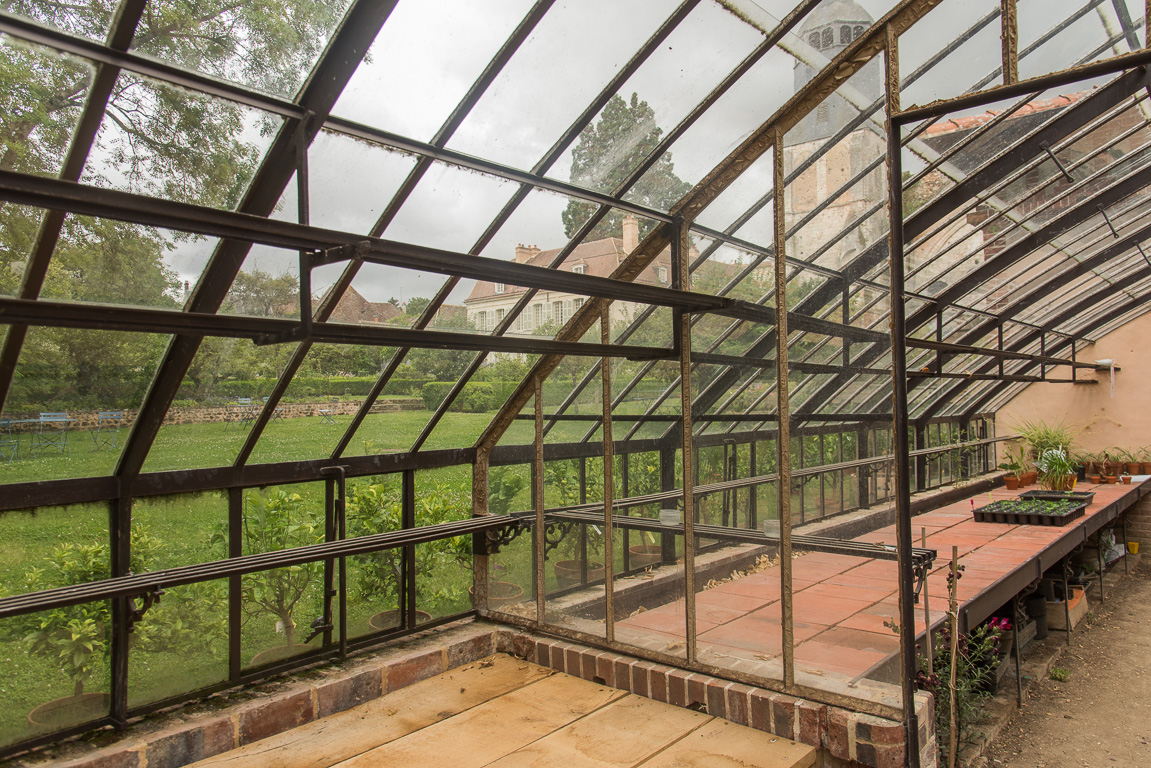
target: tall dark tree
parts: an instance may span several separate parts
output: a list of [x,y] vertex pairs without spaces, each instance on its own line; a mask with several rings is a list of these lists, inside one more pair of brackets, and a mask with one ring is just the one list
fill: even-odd
[[[663,130],[656,125],[654,110],[633,91],[629,103],[618,95],[612,97],[604,108],[598,121],[583,130],[572,152],[571,179],[573,183],[599,192],[614,193],[627,178],[658,146]],[[666,211],[690,190],[690,185],[675,176],[671,153],[664,153],[627,194],[627,199],[638,204]],[[572,199],[562,215],[566,235],[570,237],[587,221],[597,208],[596,204]],[[621,236],[623,213],[613,209],[598,223],[589,236],[591,240]],[[640,220],[640,239],[654,226],[650,221]]]

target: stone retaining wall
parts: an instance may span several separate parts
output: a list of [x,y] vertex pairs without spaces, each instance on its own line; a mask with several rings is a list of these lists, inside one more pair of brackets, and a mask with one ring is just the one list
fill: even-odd
[[[176,407],[169,410],[163,423],[167,425],[238,421],[243,415],[244,407],[233,405],[226,406]],[[351,415],[358,411],[361,401],[315,401],[299,403],[285,403],[276,407],[286,418],[319,417],[319,410],[333,410],[335,415]],[[398,399],[384,398],[376,401],[371,408],[371,413],[381,413],[424,409],[423,401],[418,399]],[[68,416],[74,420],[68,423],[68,431],[96,429],[99,411],[69,411]],[[37,431],[38,423],[27,423],[12,426],[15,431],[27,433]],[[22,414],[14,413],[7,415],[13,420],[38,419],[39,412]],[[124,426],[130,425],[137,415],[136,409],[124,409]],[[261,406],[256,406],[258,412]]]
[[1127,511],[1128,521],[1127,533],[1129,541],[1135,541],[1139,543],[1141,553],[1151,547],[1151,494],[1136,502],[1136,504]]

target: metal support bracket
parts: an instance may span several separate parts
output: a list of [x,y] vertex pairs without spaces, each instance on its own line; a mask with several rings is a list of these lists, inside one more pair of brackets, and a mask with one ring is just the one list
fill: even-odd
[[489,529],[480,534],[475,534],[473,538],[473,554],[479,556],[498,554],[503,546],[508,545],[531,527],[526,521],[518,520],[511,524],[497,529]]

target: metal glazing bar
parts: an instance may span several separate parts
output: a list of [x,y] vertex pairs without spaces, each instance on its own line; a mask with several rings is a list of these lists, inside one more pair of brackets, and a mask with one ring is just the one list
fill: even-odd
[[784,417],[790,413],[788,397],[788,344],[789,332],[786,294],[787,284],[784,137],[783,128],[777,128],[773,137],[773,154],[774,274],[774,287],[777,298],[777,311],[775,339],[777,412],[780,416],[776,443],[778,480],[776,484],[778,513],[781,578],[781,620],[783,673],[785,688],[795,685],[794,639],[793,570],[792,548],[790,419]]
[[[675,338],[673,346],[680,352],[680,385],[682,468],[683,476],[684,578],[686,659],[689,663],[697,661],[695,581],[695,550],[697,542],[695,531],[695,449],[693,445],[693,402],[691,380],[692,363],[691,359],[692,337],[691,317],[678,308],[675,312]],[[675,285],[682,290],[690,287],[689,242],[689,231],[682,216],[677,216],[673,233],[671,257]]]
[[[961,344],[920,339],[910,337],[905,340],[905,347],[933,350],[938,350],[958,354],[967,354],[984,356],[1001,359],[1015,359],[1046,363],[1052,365],[1066,365],[1078,368],[1087,368],[1098,370],[1103,368],[1092,363],[1077,363],[1073,359],[1056,357],[1043,354],[1036,355],[1028,353],[992,348],[972,346]],[[1035,330],[1044,330],[1037,327]]]
[[546,557],[546,534],[544,512],[544,469],[543,404],[542,381],[539,377],[532,380],[534,391],[534,408],[535,422],[532,482],[532,497],[534,517],[533,544],[534,579],[534,604],[537,622],[543,623],[546,613],[545,577]]
[[1007,85],[991,88],[972,94],[921,107],[915,107],[890,116],[897,126],[941,117],[947,114],[986,106],[1032,92],[1040,92],[1072,84],[1089,79],[1099,78],[1151,64],[1151,52],[1144,49],[1137,52],[1123,54],[1107,60],[1074,67],[1055,73],[1032,78]]
[[[608,642],[614,642],[614,549],[615,545],[612,508],[614,488],[614,444],[612,435],[611,358],[603,357],[600,361],[602,381],[602,401],[603,491],[602,520],[604,528],[605,551],[604,555],[605,571],[605,636]],[[601,342],[610,343],[611,336],[610,321],[610,304],[603,302],[601,308],[600,322]],[[627,469],[628,455],[623,453],[624,467],[624,479],[623,494],[627,495]],[[542,419],[537,425],[537,440],[543,441]],[[625,536],[623,551],[626,557],[628,543]],[[581,483],[581,490],[586,488],[586,483]],[[586,554],[583,561],[586,568]]]
[[1016,0],[1001,0],[1001,28],[1003,81],[1006,86],[1018,82],[1018,28]]
[[[909,765],[918,768],[920,763],[917,715],[915,709],[915,681],[917,669],[915,642],[913,542],[911,524],[910,454],[908,442],[907,371],[905,346],[904,261],[904,225],[900,129],[895,121],[889,119],[887,136],[890,225],[890,299],[893,434],[896,496],[895,500],[899,582],[899,621],[901,682],[906,753]],[[887,113],[893,116],[899,112],[898,41],[895,30],[888,27],[885,62]]]

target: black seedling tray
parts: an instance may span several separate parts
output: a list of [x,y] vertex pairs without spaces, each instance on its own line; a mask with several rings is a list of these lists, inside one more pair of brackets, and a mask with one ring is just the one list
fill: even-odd
[[1039,490],[1033,490],[1020,494],[1019,498],[1026,499],[1034,499],[1058,501],[1068,500],[1073,501],[1082,502],[1089,505],[1093,500],[1095,493],[1091,492],[1063,491]]
[[[1054,526],[1064,526],[1083,516],[1088,502],[1081,501],[1026,499],[1021,498],[997,501],[983,507],[974,510],[974,518],[976,522],[984,522]],[[1038,511],[1040,509],[1051,509],[1057,505],[1061,510],[1058,514]],[[1028,506],[1037,511],[1027,511]]]

